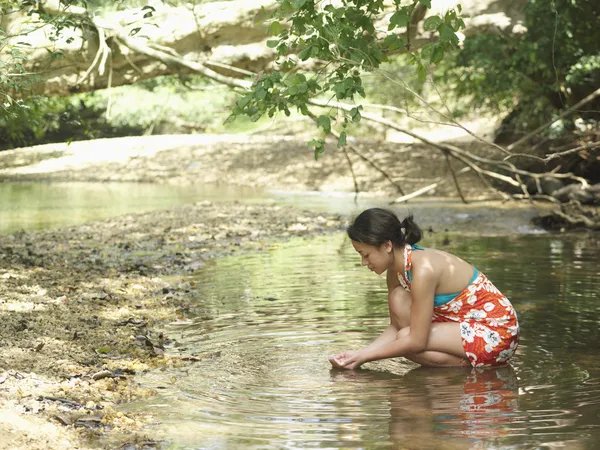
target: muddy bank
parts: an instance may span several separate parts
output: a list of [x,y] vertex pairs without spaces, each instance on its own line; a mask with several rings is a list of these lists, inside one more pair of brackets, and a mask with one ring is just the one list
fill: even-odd
[[153,395],[140,390],[132,381],[134,373],[167,364],[186,364],[164,356],[163,349],[169,338],[152,332],[155,323],[184,319],[189,305],[195,301],[195,287],[180,278],[200,268],[211,259],[223,255],[265,249],[276,240],[296,236],[308,236],[343,229],[343,219],[281,206],[247,206],[235,203],[217,204],[204,202],[168,210],[122,217],[65,229],[0,236],[0,314],[3,323],[0,334],[0,448],[116,448],[125,443],[150,443],[153,437],[136,435],[135,430],[143,418],[126,416],[115,412],[115,405],[141,395]]
[[[353,170],[359,191],[393,196],[400,193],[379,169],[383,170],[408,193],[431,183],[432,178],[447,177],[447,181],[428,193],[429,196],[457,197],[444,157],[439,151],[420,144],[393,143],[373,140],[355,143],[374,164],[369,163],[354,154],[349,155],[353,165],[351,170],[342,151],[333,144],[328,145],[325,153],[316,162],[314,155],[306,144],[307,140],[293,136],[215,135],[170,135],[120,138],[46,145],[0,152],[0,181],[124,181],[185,184],[218,183],[286,190],[305,190],[354,192]],[[486,197],[498,199],[498,195],[488,192],[477,175],[464,173],[461,177],[462,188],[472,199]]]

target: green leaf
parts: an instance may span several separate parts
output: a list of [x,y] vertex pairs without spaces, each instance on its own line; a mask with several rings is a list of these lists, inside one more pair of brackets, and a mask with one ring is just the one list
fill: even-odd
[[311,46],[308,47],[303,50],[303,51],[298,54],[298,58],[303,61],[307,60],[311,55],[311,54],[313,47]]
[[298,92],[298,93],[302,94],[308,92],[308,84],[306,83],[302,83],[297,86]]
[[267,93],[266,89],[260,88],[255,92],[255,98],[258,100],[262,100],[266,97]]
[[322,115],[318,117],[316,121],[318,126],[323,129],[326,133],[330,133],[331,131],[331,121],[329,117],[330,116]]
[[267,47],[271,48],[275,48],[279,44],[279,40],[267,40]]
[[438,16],[431,16],[426,19],[425,20],[423,24],[425,30],[428,31],[436,31],[438,28],[443,22],[443,20]]
[[315,147],[314,152],[315,161],[319,159],[318,158],[323,152],[324,154],[324,141],[320,139],[314,139],[308,142],[308,146]]
[[459,40],[452,27],[446,24],[441,24],[440,29],[439,27],[440,38],[441,42],[447,42],[451,43],[455,45],[458,44]]
[[270,34],[275,36],[279,34],[281,31],[281,26],[279,21],[274,21],[270,24],[269,28],[269,32]]
[[419,3],[425,6],[430,9],[431,9],[431,0],[419,0]]
[[347,136],[346,131],[342,131],[339,136],[338,141],[337,147],[340,148],[346,145],[346,140]]
[[430,57],[430,62],[434,64],[439,63],[443,58],[444,54],[444,50],[442,46],[437,44],[434,48],[432,53]]
[[406,27],[409,22],[409,17],[408,13],[407,8],[402,8],[393,14],[390,19],[390,23],[387,30],[391,30],[397,27]]
[[252,99],[252,95],[250,93],[239,100],[237,102],[237,106],[243,109],[249,104]]
[[315,146],[314,153],[315,160],[318,160],[319,156],[323,153],[324,153],[324,141],[320,139],[313,139],[307,144],[310,146]]
[[291,3],[294,8],[298,9],[302,7],[306,2],[308,0],[291,0]]

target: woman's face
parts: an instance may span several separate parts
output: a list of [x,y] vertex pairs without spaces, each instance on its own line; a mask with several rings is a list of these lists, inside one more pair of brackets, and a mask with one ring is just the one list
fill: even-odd
[[372,271],[378,274],[381,274],[387,270],[393,263],[394,258],[393,255],[393,246],[390,240],[378,247],[354,241],[352,241],[352,244],[355,249],[361,256],[361,264],[367,266]]

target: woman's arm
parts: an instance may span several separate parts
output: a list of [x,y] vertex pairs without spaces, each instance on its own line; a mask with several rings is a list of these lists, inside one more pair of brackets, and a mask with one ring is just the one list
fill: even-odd
[[399,330],[391,323],[375,340],[361,351],[372,351],[393,341],[397,339],[397,334]]
[[413,299],[411,308],[410,327],[407,335],[401,338],[396,338],[385,343],[379,341],[382,345],[374,346],[375,342],[369,346],[356,352],[346,354],[344,358],[339,358],[340,367],[351,369],[355,368],[366,362],[419,353],[426,350],[430,333],[435,289],[437,282],[435,271],[425,259],[418,269],[413,264],[413,280],[411,292]]

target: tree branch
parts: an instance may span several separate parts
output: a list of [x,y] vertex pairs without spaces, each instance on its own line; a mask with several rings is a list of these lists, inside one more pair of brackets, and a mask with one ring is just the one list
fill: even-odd
[[[512,150],[518,147],[540,132],[548,128],[561,119],[577,111],[578,108],[592,101],[600,96],[600,88],[599,88],[571,107],[565,110],[557,117],[535,129],[507,147],[508,150]],[[515,156],[512,155],[508,157]]]
[[[392,204],[405,202],[413,198],[417,197],[434,189],[446,181],[447,181],[448,177],[440,177],[433,183],[429,185],[419,189],[409,194],[397,198],[391,202]],[[469,171],[472,169],[468,167],[464,167],[458,171],[456,175],[461,174]]]

